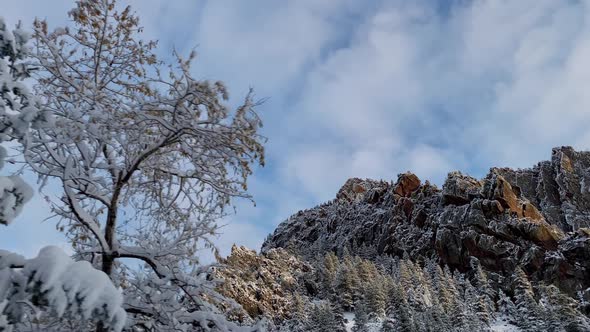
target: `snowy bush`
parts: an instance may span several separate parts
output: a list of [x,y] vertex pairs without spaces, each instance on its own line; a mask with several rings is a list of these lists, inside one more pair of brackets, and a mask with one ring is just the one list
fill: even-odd
[[44,326],[43,322],[49,318],[67,318],[84,321],[102,322],[114,331],[121,331],[126,321],[126,314],[122,306],[123,299],[121,291],[116,289],[106,274],[96,270],[87,262],[73,260],[58,247],[49,246],[41,249],[37,257],[28,260],[19,255],[5,251],[0,251],[0,301],[1,305],[0,332],[4,329],[8,331],[15,326],[23,328],[30,325]]

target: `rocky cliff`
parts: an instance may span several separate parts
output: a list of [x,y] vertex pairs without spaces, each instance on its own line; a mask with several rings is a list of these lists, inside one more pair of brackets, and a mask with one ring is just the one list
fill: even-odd
[[313,274],[313,268],[309,263],[305,262],[281,248],[268,250],[264,255],[258,255],[256,251],[234,245],[229,256],[221,262],[223,267],[215,271],[214,276],[225,281],[219,289],[220,293],[234,300],[240,304],[242,310],[232,313],[234,319],[243,322],[252,322],[252,319],[262,316],[280,321],[286,319],[292,318],[293,312],[293,305],[296,301],[296,296],[305,284],[305,276]]
[[544,161],[529,169],[492,168],[486,177],[478,179],[456,172],[450,173],[441,190],[427,181],[422,183],[415,174],[408,173],[399,175],[395,183],[354,178],[347,181],[334,200],[311,209],[299,212],[283,222],[263,244],[262,253],[270,252],[274,248],[286,248],[306,258],[332,251],[340,255],[345,250],[368,259],[386,255],[401,256],[406,253],[417,262],[432,258],[462,272],[469,271],[473,258],[477,258],[484,268],[495,276],[496,282],[502,282],[503,278],[512,274],[517,266],[522,267],[533,280],[554,284],[569,294],[590,293],[590,177],[590,152],[578,152],[569,147],[553,148],[551,161]]

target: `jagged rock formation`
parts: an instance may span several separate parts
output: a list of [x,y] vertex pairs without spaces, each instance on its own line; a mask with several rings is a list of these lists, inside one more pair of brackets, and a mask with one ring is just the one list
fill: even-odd
[[345,184],[341,188],[336,195],[336,199],[343,202],[355,203],[361,200],[366,196],[374,196],[378,193],[383,191],[388,185],[385,181],[376,181],[368,179],[363,180],[358,178],[352,178],[347,180]]
[[346,182],[335,200],[305,211],[300,211],[281,224],[263,245],[262,252],[268,252],[274,248],[289,248],[306,258],[332,251],[342,254],[345,249],[354,254],[369,258],[384,255],[402,256],[406,252],[416,261],[433,258],[461,271],[468,271],[473,257],[477,258],[485,269],[495,274],[497,283],[512,274],[517,266],[521,266],[536,282],[541,280],[554,284],[569,294],[588,291],[590,284],[590,162],[590,152],[576,152],[570,147],[553,148],[552,158],[529,169],[492,168],[487,176],[480,180],[455,172],[450,173],[441,190],[426,181],[423,185],[413,173],[401,174],[395,184],[379,181],[352,179]]
[[230,255],[224,260],[221,268],[215,271],[214,277],[225,280],[219,289],[221,294],[233,299],[240,304],[244,312],[234,312],[233,315],[236,320],[243,321],[262,316],[280,320],[291,318],[293,311],[294,296],[297,290],[304,286],[304,276],[312,271],[311,265],[290,254],[282,248],[268,250],[265,255],[257,255],[256,251],[234,245]]

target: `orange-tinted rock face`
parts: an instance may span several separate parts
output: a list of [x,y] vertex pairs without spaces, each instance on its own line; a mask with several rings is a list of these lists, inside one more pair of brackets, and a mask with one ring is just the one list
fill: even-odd
[[357,183],[354,183],[352,187],[352,192],[357,193],[357,194],[366,192],[368,190],[365,187]]
[[544,220],[544,217],[538,209],[529,201],[520,195],[520,190],[515,190],[511,184],[501,175],[497,175],[495,182],[494,196],[493,198],[500,202],[503,207],[513,213],[518,218],[527,218],[536,221]]
[[574,168],[572,164],[572,161],[568,155],[564,152],[560,152],[559,155],[559,156],[561,160],[560,165],[562,170],[566,172],[573,172],[574,170]]
[[421,183],[419,178],[415,174],[407,172],[409,173],[399,174],[397,182],[394,191],[397,194],[403,197],[407,197],[414,191],[419,188]]
[[528,218],[534,220],[544,220],[543,216],[536,207],[529,202],[527,200],[522,206],[522,213],[525,218]]
[[511,185],[501,176],[499,174],[496,179],[496,186],[494,192],[494,198],[500,202],[504,208],[508,208],[513,212],[519,217],[522,217],[522,208],[518,198],[514,192]]

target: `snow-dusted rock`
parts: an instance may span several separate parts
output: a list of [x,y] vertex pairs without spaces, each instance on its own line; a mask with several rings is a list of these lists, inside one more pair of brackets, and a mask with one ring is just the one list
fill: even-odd
[[237,301],[246,313],[236,313],[237,319],[246,321],[263,316],[279,319],[290,318],[293,312],[292,306],[294,295],[304,274],[309,272],[313,269],[309,264],[290,254],[284,249],[273,249],[262,255],[258,255],[255,251],[233,245],[231,254],[223,262],[223,266],[216,270],[215,276],[223,279],[224,283],[220,287],[220,293]]
[[[262,251],[267,252],[272,248],[291,248],[305,257],[312,257],[318,253],[333,251],[341,254],[345,248],[354,254],[370,257],[385,254],[401,256],[406,252],[415,259],[438,257],[441,262],[461,271],[468,271],[471,258],[476,257],[488,271],[495,272],[499,276],[511,274],[517,266],[521,266],[536,280],[543,280],[556,284],[571,295],[590,287],[590,263],[587,258],[590,251],[590,242],[582,228],[590,225],[590,152],[576,152],[570,147],[553,148],[552,158],[529,169],[492,168],[487,176],[480,180],[455,172],[451,172],[442,190],[421,181],[413,174],[401,174],[396,184],[366,180],[349,180],[337,197],[347,197],[342,191],[354,193],[355,200],[338,199],[296,214],[281,224],[263,245]],[[373,190],[354,190],[355,185],[363,187],[367,183],[382,183],[379,195],[369,197]]]

